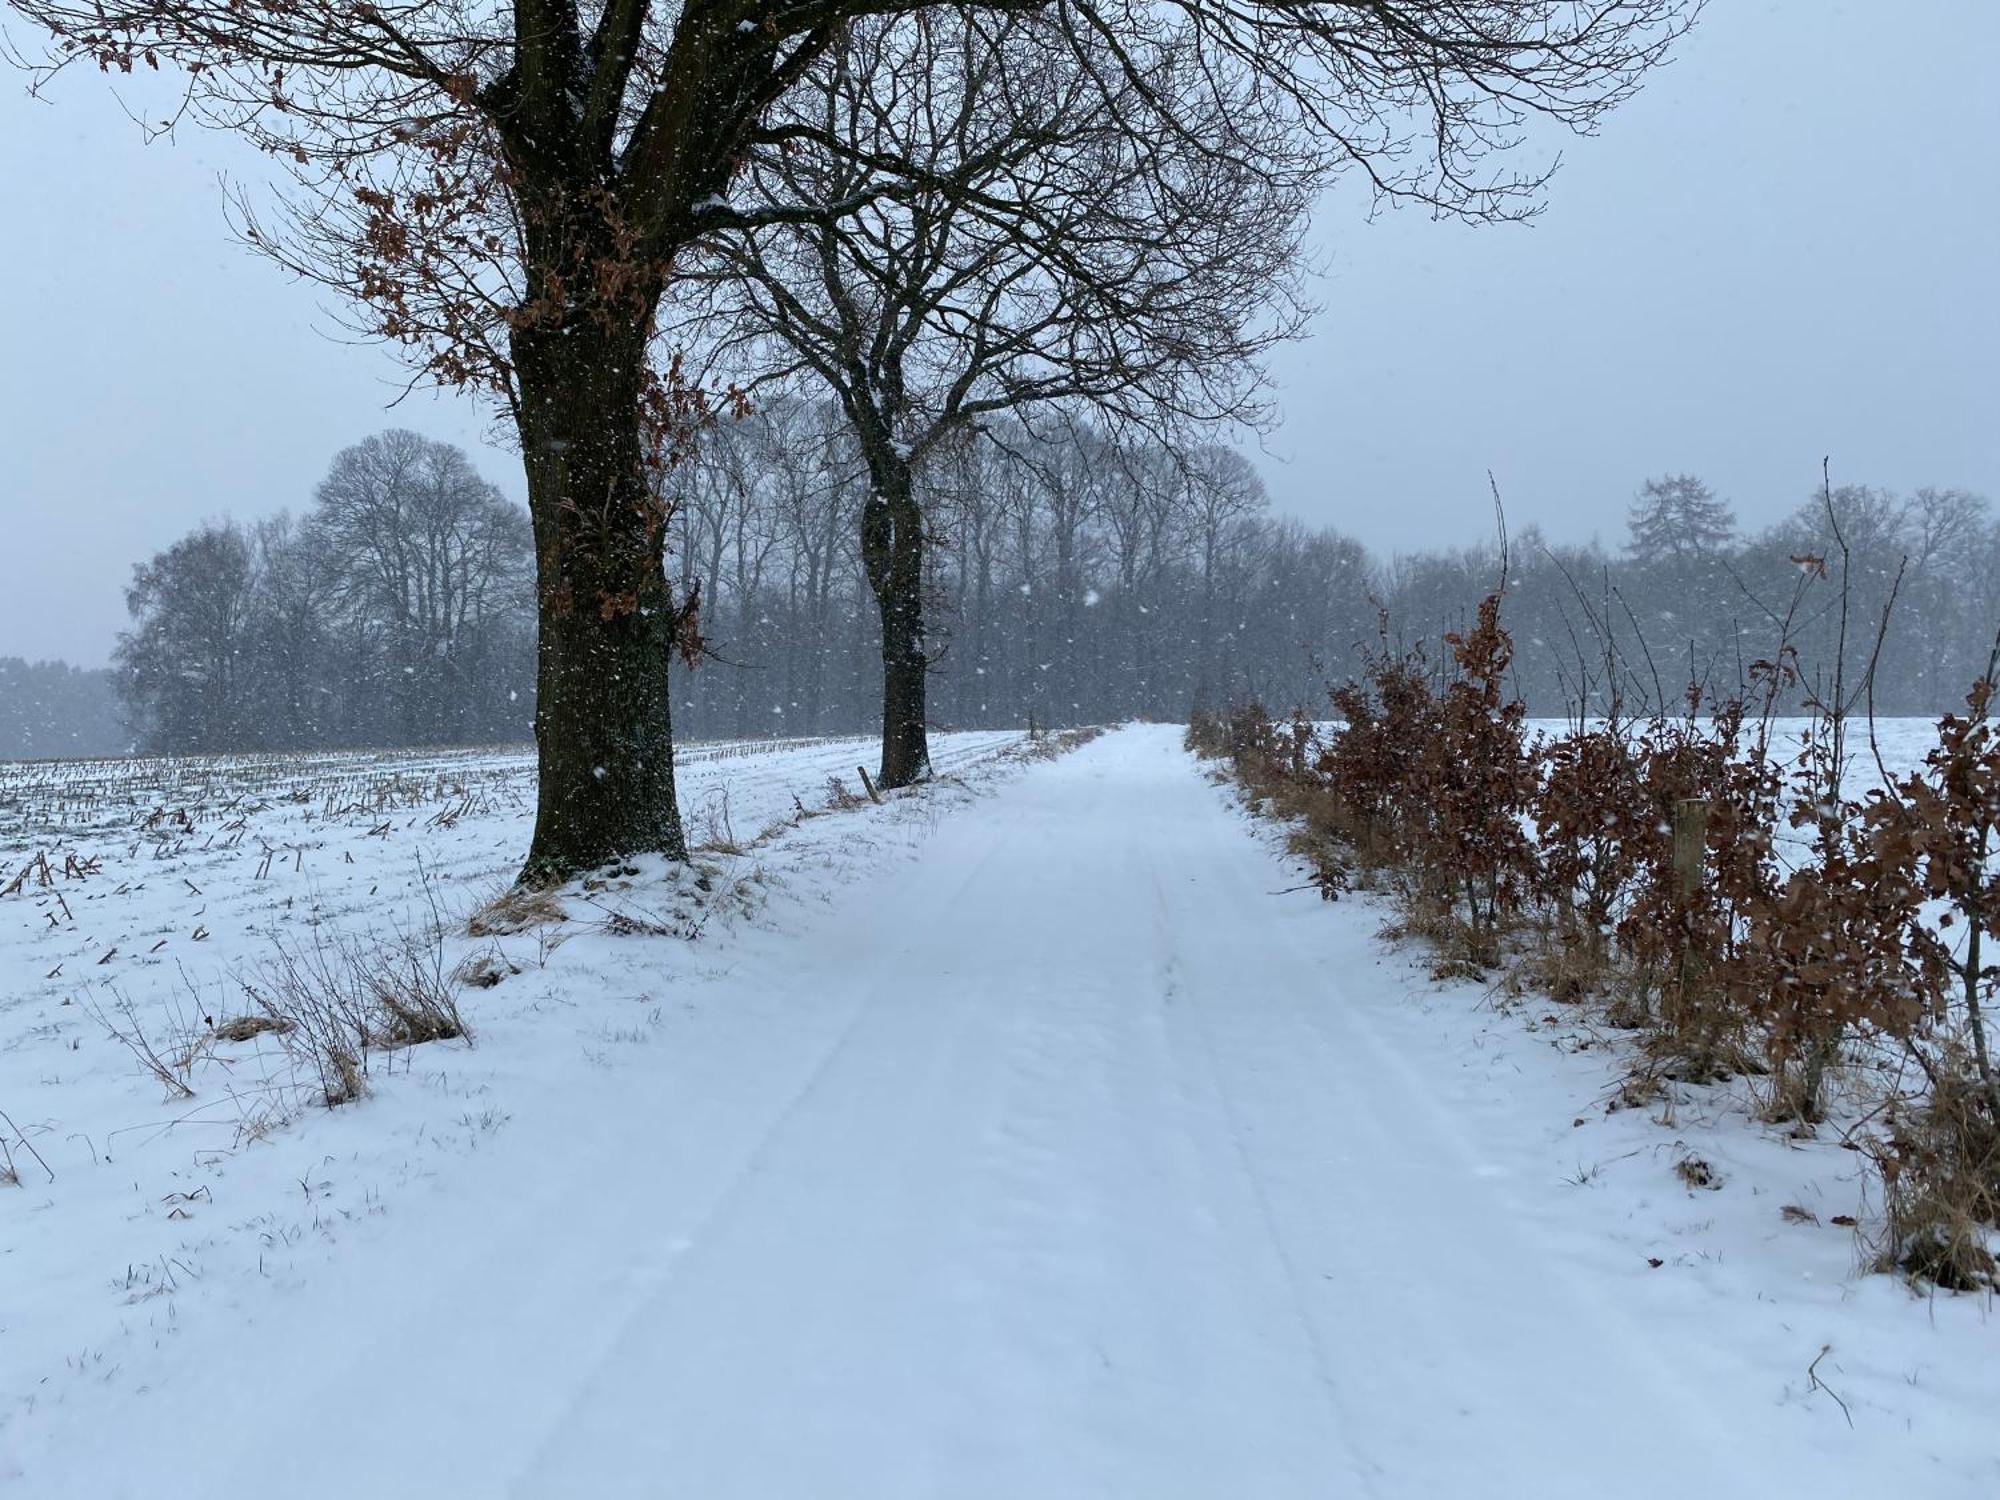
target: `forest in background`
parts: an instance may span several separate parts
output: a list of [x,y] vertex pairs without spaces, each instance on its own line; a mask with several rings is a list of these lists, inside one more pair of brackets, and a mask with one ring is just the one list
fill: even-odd
[[98,757],[125,753],[132,744],[112,674],[109,670],[80,668],[60,661],[31,661],[18,657],[0,656],[0,759],[33,759]]
[[[932,545],[927,585],[933,722],[944,729],[1185,718],[1192,708],[1246,700],[1314,708],[1386,627],[1393,642],[1460,629],[1499,577],[1498,541],[1377,559],[1339,531],[1274,513],[1254,464],[1231,447],[1170,442],[1061,419],[996,423],[932,452],[918,477]],[[341,452],[301,515],[203,525],[135,569],[126,596],[134,617],[109,672],[0,658],[0,757],[526,741],[534,695],[533,555],[527,519],[454,448],[394,430]],[[1850,667],[1859,667],[1893,591],[1895,603],[1876,680],[1878,713],[1933,714],[1957,702],[1986,664],[2000,607],[2000,526],[1984,498],[1961,490],[1807,485],[1787,519],[1754,533],[1697,477],[1661,476],[1604,505],[1606,543],[1548,545],[1532,525],[1513,535],[1505,613],[1519,648],[1512,668],[1519,694],[1536,715],[1602,708],[1614,659],[1627,703],[1681,700],[1690,681],[1727,692],[1773,647],[1800,568],[1846,544],[1851,563]],[[856,521],[870,481],[845,424],[823,404],[781,396],[710,429],[697,453],[672,474],[668,566],[679,589],[700,588],[704,659],[694,671],[675,665],[677,730],[690,737],[868,732],[880,726],[879,616],[863,575]],[[1828,613],[1792,624],[1802,658],[1831,670],[1837,620]]]

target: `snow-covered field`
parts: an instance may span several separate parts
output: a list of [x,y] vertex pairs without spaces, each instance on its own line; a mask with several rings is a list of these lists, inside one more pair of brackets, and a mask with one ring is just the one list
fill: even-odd
[[[1885,764],[1893,774],[1914,769],[1936,739],[1936,719],[1919,717],[1885,717],[1877,720],[1873,730]],[[1854,775],[1872,778],[1877,774],[1869,747],[1869,727],[1864,717],[1856,716],[1849,724],[1850,765]],[[1776,753],[1795,750],[1811,725],[1805,718],[1779,717],[1771,721],[1771,743]],[[1556,718],[1530,718],[1525,722],[1530,735],[1560,736],[1573,728],[1572,722]]]
[[[1672,1121],[1606,1108],[1622,1070],[1612,1047],[1534,1004],[1502,1014],[1478,988],[1436,985],[1376,937],[1381,910],[1294,890],[1276,839],[1180,749],[1177,728],[1132,727],[1048,764],[1004,758],[1010,735],[948,737],[940,750],[962,780],[779,830],[749,854],[714,855],[712,917],[697,941],[633,931],[666,895],[651,879],[576,901],[556,932],[455,940],[454,959],[493,944],[519,972],[465,1000],[475,1043],[434,1043],[376,1062],[368,1097],[339,1111],[300,1105],[272,1038],[206,1051],[177,1102],[89,1014],[124,995],[165,1034],[285,933],[420,921],[435,897],[460,914],[498,890],[526,842],[531,769],[515,756],[349,757],[132,767],[0,768],[0,880],[48,855],[0,906],[0,1107],[21,1183],[0,1189],[0,1493],[30,1496],[645,1496],[979,1500],[1507,1496],[2000,1495],[2000,1335],[1979,1298],[1916,1299],[1887,1277],[1857,1277],[1846,1217],[1866,1213],[1852,1156],[1757,1127],[1719,1098]],[[682,783],[694,838],[742,846],[867,757],[853,742],[690,750]],[[1704,1158],[1719,1185],[1688,1188],[1674,1162]]]

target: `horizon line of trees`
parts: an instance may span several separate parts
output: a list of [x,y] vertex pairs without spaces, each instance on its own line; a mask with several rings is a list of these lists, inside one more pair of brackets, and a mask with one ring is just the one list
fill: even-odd
[[[1168,718],[1251,698],[1284,708],[1324,704],[1327,684],[1386,628],[1394,641],[1431,639],[1463,625],[1500,576],[1498,541],[1378,559],[1336,529],[1275,514],[1253,463],[1227,446],[1174,444],[1070,420],[996,423],[937,449],[919,478],[930,549],[924,589],[935,644],[929,718],[939,730]],[[0,660],[0,757],[525,742],[534,710],[533,554],[525,513],[479,476],[461,450],[393,430],[342,451],[302,516],[206,523],[136,568],[126,598],[134,616],[109,672]],[[1835,486],[1762,531],[1743,532],[1729,506],[1693,475],[1651,479],[1628,508],[1625,544],[1547,544],[1532,525],[1512,537],[1506,605],[1518,692],[1538,716],[1601,710],[1612,684],[1600,667],[1615,644],[1625,701],[1680,701],[1690,680],[1725,691],[1773,647],[1803,559],[1835,552],[1837,524],[1851,560],[1850,674],[1864,668],[1882,608],[1896,594],[1875,691],[1878,713],[1923,715],[1953,706],[1987,662],[2000,612],[2000,525],[1986,499],[1963,490]],[[864,733],[880,726],[880,625],[856,528],[870,480],[848,425],[831,405],[785,396],[715,426],[671,480],[675,492],[666,563],[679,590],[701,589],[704,661],[672,670],[675,712],[689,737]],[[1795,621],[1791,633],[1807,669],[1831,672],[1835,619]]]
[[[1185,447],[1062,418],[1045,424],[999,422],[940,451],[922,477],[926,523],[934,537],[925,608],[941,646],[931,670],[932,721],[943,728],[1168,719],[1253,698],[1275,708],[1324,706],[1329,684],[1382,639],[1418,643],[1467,626],[1502,576],[1501,539],[1377,558],[1341,531],[1275,513],[1255,466],[1236,450],[1208,442]],[[1807,673],[1832,674],[1840,624],[1827,604],[1782,627],[1801,569],[1846,550],[1851,585],[1846,680],[1861,680],[1883,611],[1895,600],[1875,678],[1878,713],[1929,714],[1956,706],[1987,664],[2000,618],[2000,520],[1979,494],[1930,486],[1906,495],[1862,484],[1809,493],[1778,523],[1750,532],[1700,478],[1682,473],[1649,479],[1625,508],[1623,545],[1552,543],[1530,525],[1508,543],[1505,615],[1518,643],[1511,674],[1534,715],[1601,714],[1615,692],[1627,706],[1732,690],[1787,638]],[[844,520],[862,503],[868,480],[832,412],[792,399],[724,424],[682,476],[668,567],[703,589],[705,630],[716,657],[676,686],[675,711],[699,734],[869,728],[873,637]]]
[[134,623],[118,640],[111,674],[140,749],[181,753],[483,743],[518,738],[528,731],[534,684],[533,551],[526,514],[478,474],[462,450],[396,428],[339,452],[303,515],[282,514],[247,525],[228,519],[206,522],[134,569],[125,597]]
[[128,753],[133,746],[109,669],[80,667],[58,660],[0,656],[0,760],[97,758]]

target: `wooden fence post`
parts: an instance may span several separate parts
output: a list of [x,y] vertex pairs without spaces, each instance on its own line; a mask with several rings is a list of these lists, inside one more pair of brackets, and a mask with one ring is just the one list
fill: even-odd
[[1689,798],[1676,802],[1672,828],[1673,858],[1678,893],[1683,899],[1691,897],[1699,890],[1704,859],[1709,807],[1705,799]]
[[1676,801],[1672,825],[1673,857],[1677,894],[1682,904],[1683,937],[1678,967],[1678,983],[1674,1008],[1677,1017],[1686,1014],[1687,991],[1697,975],[1698,962],[1692,950],[1691,914],[1687,906],[1700,889],[1703,873],[1709,805],[1705,799],[1687,798]]

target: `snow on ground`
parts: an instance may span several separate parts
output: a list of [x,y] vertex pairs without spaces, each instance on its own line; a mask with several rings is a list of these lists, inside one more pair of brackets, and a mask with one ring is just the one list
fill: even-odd
[[[144,1039],[172,1064],[216,1021],[255,1011],[238,982],[272,954],[274,941],[306,945],[318,930],[389,935],[422,927],[436,907],[453,925],[505,886],[525,851],[533,815],[533,756],[518,751],[229,757],[0,765],[0,1143],[19,1183],[0,1183],[0,1493],[5,1493],[9,1448],[48,1394],[101,1378],[119,1389],[134,1347],[173,1327],[190,1299],[235,1295],[233,1276],[289,1277],[409,1184],[487,1141],[509,1110],[495,1081],[546,1044],[597,1069],[649,1039],[670,1002],[640,982],[601,982],[568,952],[544,993],[520,999],[547,1020],[517,1063],[505,990],[476,993],[465,1001],[477,1046],[434,1045],[371,1059],[372,1097],[332,1117],[316,1105],[315,1077],[269,1035],[235,1046],[202,1042],[189,1098],[172,1097],[106,1025]],[[828,802],[830,776],[855,789],[869,739],[693,745],[682,750],[680,784],[691,839],[749,841],[768,825]],[[939,735],[934,759],[945,774],[984,767],[1016,734]],[[641,893],[603,893],[571,906],[584,935],[663,904]],[[537,975],[558,956],[532,933],[500,944]],[[777,863],[836,857],[814,823]],[[772,867],[771,858],[709,857],[728,880]],[[685,967],[722,960],[678,943],[665,956]],[[451,945],[450,962],[494,945],[467,940]],[[598,985],[587,998],[564,987]]]
[[[106,862],[80,933],[1,904],[0,1099],[57,1169],[0,1197],[0,1492],[37,1496],[645,1496],[980,1500],[1505,1496],[2000,1494],[2000,1367],[1986,1305],[1853,1275],[1856,1166],[1830,1143],[1787,1141],[1719,1107],[1664,1129],[1640,1111],[1605,1112],[1621,1068],[1610,1050],[1535,1011],[1500,1013],[1477,988],[1435,985],[1376,937],[1380,909],[1293,891],[1275,839],[1182,752],[1175,728],[1127,728],[1050,764],[996,766],[1000,737],[957,742],[970,782],[803,824],[725,868],[770,892],[693,941],[629,935],[576,906],[553,953],[529,933],[497,940],[523,971],[469,1002],[477,1044],[417,1048],[356,1107],[313,1111],[232,1151],[232,1125],[196,1126],[37,975],[172,933],[159,959],[190,946],[182,877],[203,889],[213,941],[306,908],[351,923],[419,898],[413,848],[467,892],[496,885],[523,841],[524,807],[391,831],[296,813],[305,866],[179,868],[193,844],[135,876]],[[851,744],[717,762],[743,837],[854,761]],[[1718,1168],[1720,1188],[1688,1189],[1672,1169],[1690,1151]],[[158,906],[109,895],[143,877]]]

